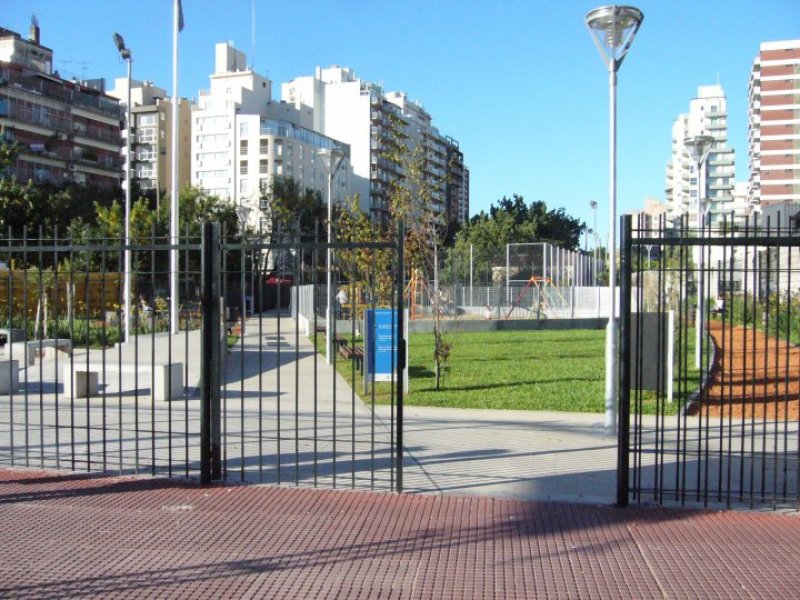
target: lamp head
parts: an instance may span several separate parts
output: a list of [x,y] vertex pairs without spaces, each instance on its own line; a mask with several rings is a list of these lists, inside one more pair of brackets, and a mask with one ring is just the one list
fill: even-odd
[[687,152],[694,161],[701,165],[705,160],[713,143],[714,139],[711,135],[695,135],[695,136],[684,138],[684,145]]
[[630,6],[623,6],[611,5],[597,8],[586,14],[586,24],[605,61],[618,68],[628,51],[644,18],[643,13],[637,8]]
[[329,149],[325,148],[320,150],[319,154],[328,158],[329,171],[331,175],[335,174],[338,170],[345,156],[345,152],[338,146],[334,146]]
[[131,56],[131,52],[126,46],[123,37],[119,33],[115,32],[112,37],[121,57],[126,60],[130,60]]

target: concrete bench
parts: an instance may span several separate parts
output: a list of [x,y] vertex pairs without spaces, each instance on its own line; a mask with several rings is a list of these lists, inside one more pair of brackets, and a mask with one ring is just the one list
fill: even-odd
[[53,358],[56,351],[61,351],[69,354],[72,348],[70,339],[44,339],[42,340],[34,340],[13,342],[4,346],[2,351],[5,358],[25,359],[23,364],[30,366],[34,364],[37,353],[41,352],[42,358]]
[[17,393],[19,386],[19,362],[16,358],[12,360],[0,360],[0,394],[6,394]]
[[152,384],[151,397],[156,401],[179,400],[183,395],[183,362],[177,362],[158,364],[142,363],[134,364],[126,363],[120,364],[112,361],[106,362],[104,367],[103,363],[93,362],[88,363],[78,360],[71,364],[64,365],[63,372],[64,395],[72,397],[89,397],[99,395],[100,374],[105,371],[106,378],[112,374],[120,375],[125,374],[136,374],[140,375],[138,382]]

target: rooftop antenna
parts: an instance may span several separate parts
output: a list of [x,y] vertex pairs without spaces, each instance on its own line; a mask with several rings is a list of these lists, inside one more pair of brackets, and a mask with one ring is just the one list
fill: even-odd
[[256,0],[251,0],[251,57],[250,62],[252,66],[252,71],[255,71],[256,43]]
[[78,73],[66,67],[65,65],[77,65],[77,68],[81,71],[81,75],[80,80],[85,80],[88,67],[90,63],[86,61],[74,60],[59,60],[62,66],[61,70],[65,73],[71,74],[72,76],[77,78]]

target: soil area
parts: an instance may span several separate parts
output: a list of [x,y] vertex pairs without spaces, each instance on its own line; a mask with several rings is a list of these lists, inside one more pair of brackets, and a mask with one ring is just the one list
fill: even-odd
[[716,347],[712,374],[707,387],[698,400],[700,412],[705,415],[737,418],[784,419],[797,420],[800,413],[800,348],[783,340],[765,336],[762,331],[713,321],[709,323],[709,331]]

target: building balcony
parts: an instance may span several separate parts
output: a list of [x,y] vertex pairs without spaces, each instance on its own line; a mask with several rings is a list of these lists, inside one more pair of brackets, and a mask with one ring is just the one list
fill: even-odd
[[35,111],[28,107],[21,107],[14,101],[8,102],[4,117],[10,120],[40,128],[50,132],[58,132],[67,133],[71,132],[71,121],[67,115],[61,116],[43,113],[37,110]]

